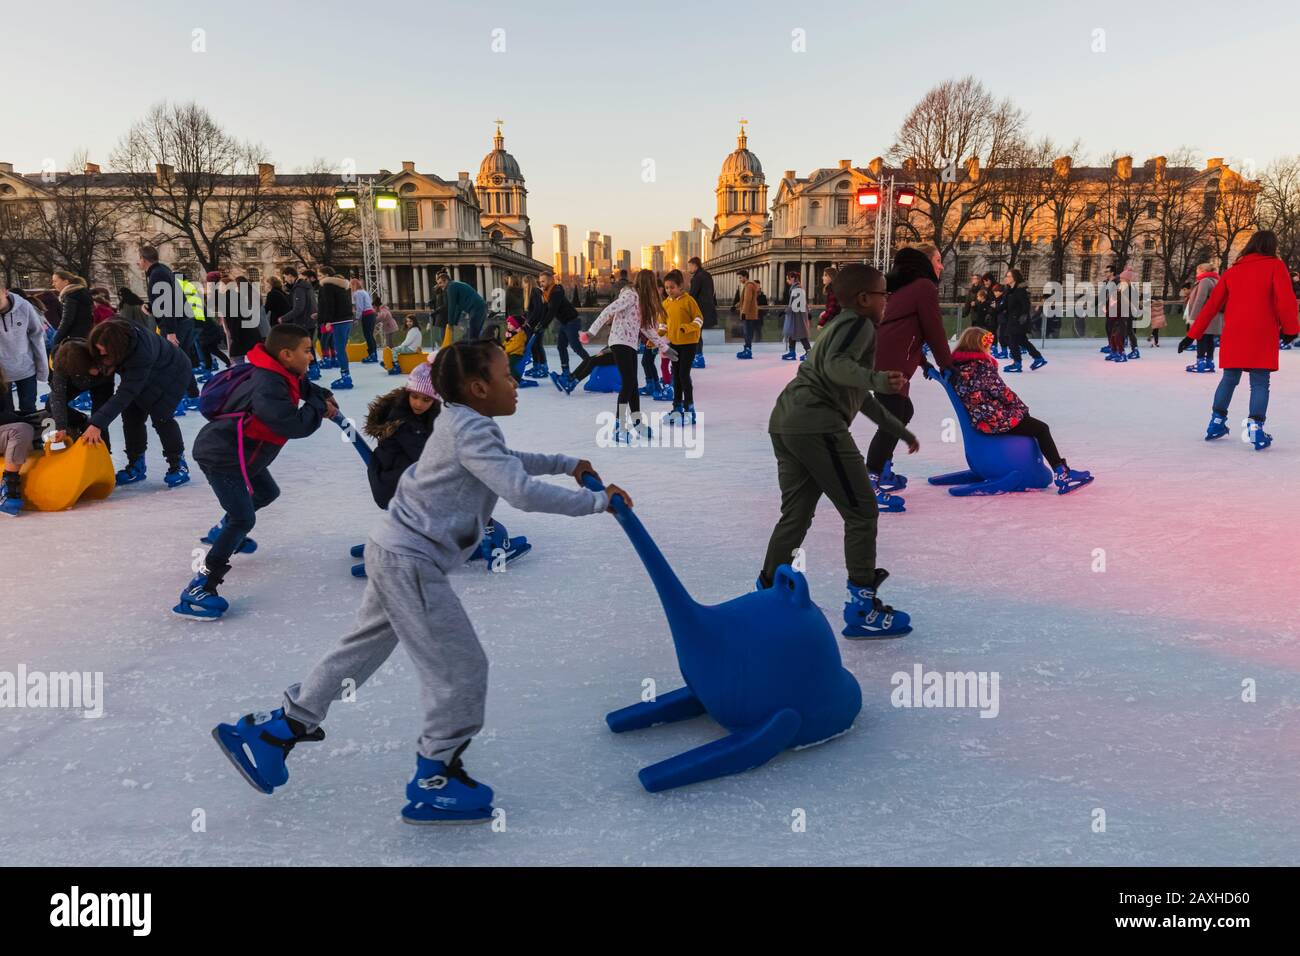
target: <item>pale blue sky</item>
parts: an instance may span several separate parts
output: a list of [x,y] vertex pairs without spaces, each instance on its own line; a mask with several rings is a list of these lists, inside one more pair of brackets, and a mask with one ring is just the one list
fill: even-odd
[[[523,166],[539,259],[550,261],[552,223],[569,224],[571,248],[591,228],[611,233],[618,249],[659,242],[697,216],[712,223],[714,183],[721,161],[734,146],[737,117],[749,118],[750,143],[772,184],[784,169],[807,170],[849,157],[858,165],[886,151],[907,109],[935,82],[970,73],[1029,112],[1031,129],[1066,142],[1080,136],[1093,157],[1117,148],[1141,160],[1182,146],[1258,164],[1300,149],[1295,73],[1300,55],[1300,11],[1294,1],[1183,2],[793,3],[760,2],[623,4],[567,2],[312,3],[70,0],[56,5],[8,4],[3,12],[5,101],[0,159],[31,172],[52,156],[61,169],[78,146],[104,165],[115,141],[156,99],[199,100],[234,133],[264,143],[280,171],[292,171],[316,158],[354,157],[360,170],[398,169],[403,159],[446,177],[476,169],[490,145],[494,117],[504,118],[507,147]],[[207,53],[190,52],[193,29],[206,30]],[[806,30],[807,53],[791,52],[792,30]],[[504,30],[506,52],[492,53],[493,29]],[[1096,28],[1105,30],[1106,52],[1091,52]],[[641,180],[645,158],[655,160],[656,182]]]

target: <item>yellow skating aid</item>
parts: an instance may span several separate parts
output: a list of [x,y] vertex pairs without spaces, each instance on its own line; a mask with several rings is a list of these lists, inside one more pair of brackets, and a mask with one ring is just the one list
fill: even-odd
[[23,496],[27,506],[42,511],[58,511],[72,507],[83,497],[98,499],[106,498],[115,488],[115,473],[111,457],[104,444],[92,445],[82,442],[72,442],[62,451],[52,451],[48,443],[43,453],[35,458],[30,468],[25,470]]

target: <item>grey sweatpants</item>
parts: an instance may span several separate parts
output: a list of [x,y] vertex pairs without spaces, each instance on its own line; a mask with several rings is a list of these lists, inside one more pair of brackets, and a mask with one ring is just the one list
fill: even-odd
[[29,456],[34,442],[35,432],[32,426],[23,421],[0,425],[0,454],[7,469],[17,471]]
[[405,647],[420,680],[424,720],[417,747],[420,754],[431,759],[448,760],[454,750],[478,732],[483,724],[487,682],[487,659],[465,611],[442,571],[431,561],[388,552],[370,540],[365,545],[367,585],[358,614],[356,628],[326,654],[304,681],[285,690],[285,714],[306,725],[309,732],[323,721],[332,702],[343,697],[346,679],[359,688],[385,661],[399,642]]

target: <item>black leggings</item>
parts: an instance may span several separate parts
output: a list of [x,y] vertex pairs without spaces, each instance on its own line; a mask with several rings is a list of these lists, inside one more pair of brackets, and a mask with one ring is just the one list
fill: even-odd
[[573,375],[574,381],[580,381],[587,377],[595,366],[617,365],[621,380],[618,401],[619,405],[627,405],[631,413],[639,413],[640,409],[636,369],[636,349],[629,346],[615,344],[607,349],[603,349],[595,355],[589,355],[582,360]]
[[1013,362],[1017,363],[1021,362],[1021,348],[1025,349],[1034,360],[1042,357],[1040,353],[1030,340],[1024,328],[1013,327],[1010,336],[1010,345]]
[[1059,454],[1057,447],[1052,437],[1049,426],[1045,422],[1026,415],[1017,425],[1003,434],[1023,436],[1036,439],[1042,453],[1054,470],[1065,462]]
[[686,408],[693,405],[693,385],[691,375],[692,362],[697,349],[696,342],[672,346],[678,355],[678,360],[671,365],[674,383],[674,407]]
[[[893,456],[898,440],[879,426],[869,445],[866,458],[867,470],[873,474],[880,474],[886,464]],[[905,425],[910,422],[914,414],[914,407],[909,397],[897,394],[876,393],[877,402]]]
[[[544,333],[530,328],[526,332],[533,340],[531,352],[531,360],[534,365],[545,365],[547,361],[543,343]],[[434,345],[441,345],[440,340]]]
[[1206,333],[1201,336],[1196,342],[1198,359],[1212,360],[1218,338],[1214,335]]
[[655,347],[649,343],[645,343],[644,349],[641,360],[641,366],[644,373],[646,385],[659,383],[659,377],[656,364],[659,353]]

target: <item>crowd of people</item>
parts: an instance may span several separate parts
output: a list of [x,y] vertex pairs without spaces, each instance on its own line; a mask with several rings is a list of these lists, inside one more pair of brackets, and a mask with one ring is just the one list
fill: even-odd
[[[515,413],[522,377],[546,375],[566,396],[598,367],[619,371],[617,436],[650,436],[638,401],[648,395],[671,399],[670,427],[696,422],[694,381],[703,329],[717,319],[712,279],[696,259],[687,270],[620,276],[612,299],[587,330],[553,273],[509,280],[500,324],[476,289],[440,273],[429,360],[418,364],[403,385],[372,402],[364,429],[378,444],[367,452],[372,497],[383,512],[362,549],[367,584],[355,625],[302,681],[286,688],[281,707],[217,727],[213,734],[248,782],[267,794],[286,782],[285,758],[297,743],[323,739],[322,722],[347,682],[363,683],[401,642],[408,650],[422,687],[425,712],[403,818],[412,823],[472,822],[490,818],[493,793],[467,773],[461,756],[483,723],[488,661],[447,575],[477,551],[498,499],[521,509],[576,516],[603,512],[628,492],[603,482],[589,461],[568,455],[510,451],[496,419]],[[402,332],[383,303],[328,267],[283,270],[257,288],[237,269],[212,271],[201,284],[176,276],[148,245],[140,249],[147,295],[119,294],[116,310],[76,275],[55,273],[50,297],[0,288],[0,451],[4,452],[3,513],[22,507],[18,475],[48,414],[54,441],[110,442],[109,425],[121,418],[127,465],[117,476],[124,485],[145,479],[148,423],[160,440],[170,488],[190,481],[178,416],[198,407],[207,420],[194,441],[193,455],[224,514],[201,538],[210,547],[173,611],[195,619],[219,619],[231,606],[220,592],[236,555],[253,553],[257,513],[281,496],[269,470],[286,442],[314,434],[326,419],[342,421],[333,391],[351,387],[348,348],[354,324],[360,322],[365,364],[379,361],[379,351],[424,352],[423,331],[411,316]],[[1001,372],[1019,372],[1022,351],[1040,368],[1047,363],[1027,340],[1034,313],[1020,272],[1010,268],[999,285],[988,275],[972,284],[964,327],[950,345],[938,300],[943,258],[931,244],[899,249],[888,274],[859,263],[825,271],[816,345],[798,274],[789,275],[782,333],[795,372],[775,400],[767,425],[780,488],[780,508],[755,585],[767,589],[806,536],[819,500],[828,497],[843,520],[848,593],[843,612],[846,638],[889,638],[911,632],[911,616],[884,603],[876,537],[879,513],[901,511],[906,478],[892,468],[897,445],[918,452],[909,382],[922,366],[945,378],[976,431],[1034,439],[1061,495],[1086,486],[1094,476],[1069,466],[1052,431],[1006,384]],[[1258,232],[1222,277],[1206,265],[1186,291],[1191,326],[1178,351],[1197,345],[1199,362],[1211,362],[1217,344],[1221,369],[1207,441],[1225,434],[1229,401],[1243,374],[1251,381],[1248,439],[1264,449],[1269,376],[1300,331],[1294,289],[1271,232]],[[752,359],[752,324],[759,322],[763,290],[743,275],[735,304],[747,336],[738,358]],[[1124,309],[1106,310],[1108,346],[1113,355],[1135,346]],[[876,426],[864,456],[849,429],[860,412]],[[561,370],[549,371],[541,337],[553,327]],[[538,477],[571,475],[580,487],[567,491]],[[316,384],[325,366],[341,372],[328,389]],[[585,348],[608,329],[608,344],[592,353]],[[1132,276],[1114,271],[1117,289]]]

